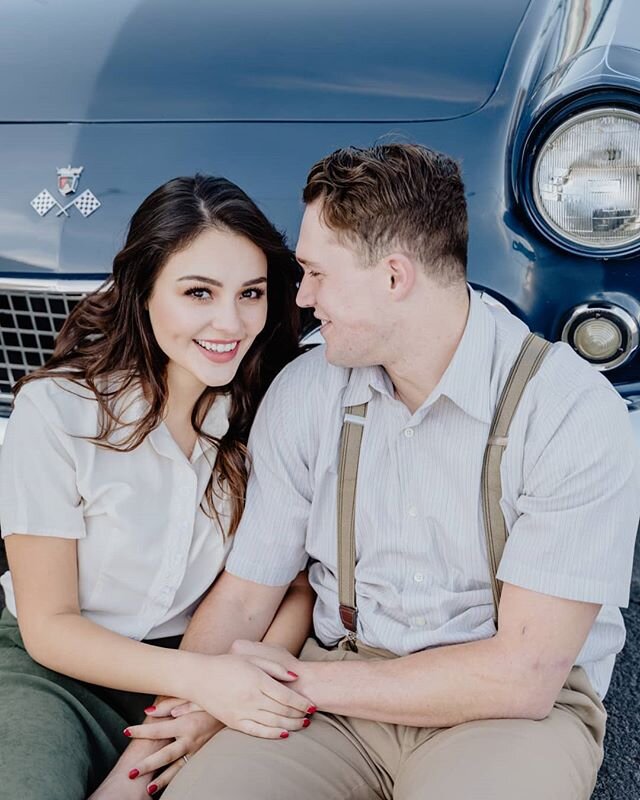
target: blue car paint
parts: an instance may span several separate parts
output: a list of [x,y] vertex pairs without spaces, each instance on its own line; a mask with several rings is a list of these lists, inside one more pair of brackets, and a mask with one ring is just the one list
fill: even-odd
[[[199,171],[224,175],[240,184],[294,242],[301,213],[300,191],[311,163],[335,148],[398,139],[420,142],[453,155],[462,163],[470,215],[469,279],[487,289],[538,332],[557,340],[571,307],[596,299],[614,299],[626,307],[640,303],[640,256],[607,259],[569,250],[540,230],[527,211],[527,181],[540,131],[581,103],[595,104],[613,97],[640,111],[640,4],[635,0],[457,0],[305,4],[289,2],[179,3],[166,0],[115,0],[108,8],[71,2],[43,5],[32,0],[9,0],[0,12],[0,160],[6,192],[0,194],[0,276],[104,277],[121,242],[131,213],[148,192],[172,176]],[[86,220],[78,214],[38,217],[28,202],[45,187],[55,194],[55,168],[70,164],[85,167],[78,191],[90,188],[103,206]],[[625,397],[640,397],[640,354],[607,375]]]

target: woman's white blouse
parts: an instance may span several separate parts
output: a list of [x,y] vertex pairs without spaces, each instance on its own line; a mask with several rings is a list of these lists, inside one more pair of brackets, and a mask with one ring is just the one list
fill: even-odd
[[[0,454],[0,525],[3,537],[16,533],[77,539],[80,607],[83,615],[109,629],[135,639],[182,635],[196,606],[223,567],[233,538],[225,539],[220,526],[200,508],[216,454],[215,448],[198,442],[188,460],[162,422],[134,451],[126,452],[105,449],[83,438],[98,433],[98,405],[92,393],[66,380],[47,378],[27,383],[17,397]],[[220,395],[214,402],[202,427],[209,434],[219,438],[228,430],[229,397]],[[132,392],[121,409],[126,422],[138,421],[148,406],[139,392]],[[9,571],[0,578],[8,609],[16,616],[16,605]],[[216,502],[223,526],[229,521],[228,499],[223,497]]]

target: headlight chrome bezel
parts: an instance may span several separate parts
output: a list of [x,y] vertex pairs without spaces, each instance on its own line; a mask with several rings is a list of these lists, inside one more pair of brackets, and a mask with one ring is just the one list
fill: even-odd
[[614,92],[587,96],[564,103],[560,109],[556,107],[542,116],[530,131],[523,149],[522,167],[520,172],[522,192],[519,196],[528,216],[538,231],[555,245],[573,254],[591,258],[596,257],[604,259],[621,258],[640,254],[640,237],[634,241],[616,246],[594,246],[573,240],[545,218],[536,199],[536,169],[542,150],[552,137],[569,128],[581,116],[605,116],[606,112],[636,115],[640,123],[640,96],[635,99],[627,93]]
[[[637,353],[640,342],[640,327],[636,318],[622,307],[612,303],[599,301],[586,303],[576,306],[571,312],[562,329],[560,339],[576,349],[579,355],[590,363],[593,367],[602,372],[607,372],[624,365]],[[607,360],[600,360],[591,359],[579,352],[574,343],[574,334],[579,326],[591,319],[597,319],[601,317],[614,323],[621,335],[623,344],[618,353]]]

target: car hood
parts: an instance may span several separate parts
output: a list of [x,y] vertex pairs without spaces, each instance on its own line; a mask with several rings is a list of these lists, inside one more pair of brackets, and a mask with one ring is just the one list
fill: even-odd
[[431,0],[427,3],[416,0],[330,0],[311,4],[291,0],[215,2],[196,0],[112,0],[108,3],[44,2],[40,0],[4,0],[0,16],[0,122],[37,122],[294,120],[391,121],[448,119],[472,113],[485,103],[497,85],[514,36],[530,0]]

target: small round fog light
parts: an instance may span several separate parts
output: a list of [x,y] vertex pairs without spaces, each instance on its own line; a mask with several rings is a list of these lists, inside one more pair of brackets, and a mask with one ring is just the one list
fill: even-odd
[[601,317],[588,319],[578,324],[573,334],[573,343],[579,354],[591,361],[608,361],[615,355],[622,346],[623,340],[622,334],[618,326],[610,320]]
[[635,354],[638,349],[640,338],[640,329],[637,318],[618,305],[606,302],[593,302],[574,307],[562,330],[561,339],[575,349],[580,356],[592,363],[595,368],[601,371],[607,371],[623,365]]

